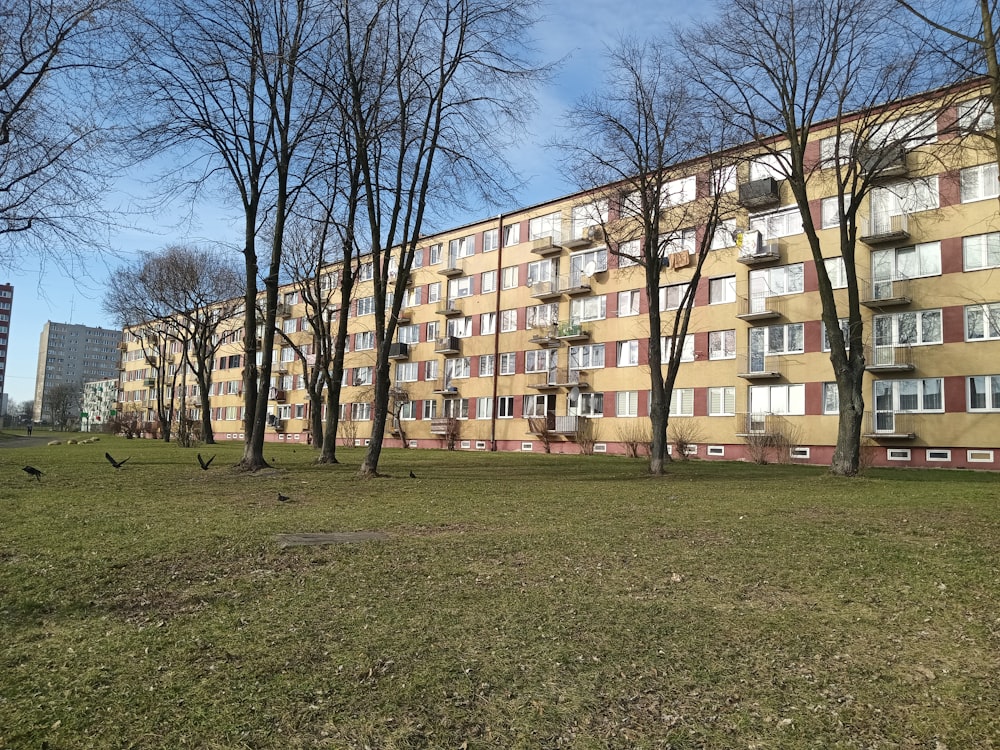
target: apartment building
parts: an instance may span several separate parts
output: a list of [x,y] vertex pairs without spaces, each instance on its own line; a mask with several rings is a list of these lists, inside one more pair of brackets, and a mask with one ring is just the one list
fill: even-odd
[[[392,355],[394,394],[400,408],[387,444],[487,450],[624,453],[649,431],[648,320],[642,270],[609,251],[599,224],[618,220],[621,206],[582,192],[427,237],[415,258]],[[899,144],[858,213],[864,220],[856,259],[866,334],[865,426],[866,460],[878,465],[1000,469],[1000,229],[997,163],[981,134],[956,135],[955,122],[991,127],[980,89],[971,84],[947,93],[957,99],[927,120],[918,137]],[[705,262],[686,340],[661,344],[684,347],[670,409],[670,424],[689,455],[705,459],[752,460],[756,445],[780,444],[787,455],[770,458],[828,465],[836,442],[838,406],[819,300],[816,265],[802,230],[801,215],[771,158],[736,157],[721,173],[698,161],[684,166],[670,191],[676,202],[702,200],[714,183],[733,197],[733,207]],[[343,439],[362,446],[370,433],[375,355],[371,267],[365,265],[349,311],[350,337],[340,416]],[[301,361],[279,338],[274,352],[268,439],[304,443],[310,439]],[[837,295],[848,295],[838,237],[840,220],[833,181],[824,175],[838,158],[820,126],[806,159],[817,166],[812,214]],[[242,439],[242,356],[239,331],[232,332],[219,355],[214,377],[212,417],[219,439]],[[694,226],[672,238],[659,292],[666,326],[691,277],[692,255],[705,228]],[[122,386],[122,399],[148,408],[150,366],[130,343]],[[283,292],[278,325],[304,344],[310,337],[299,295],[290,287]],[[907,114],[884,119],[886,132],[941,99],[929,96],[894,105]]]
[[70,385],[82,390],[84,382],[118,378],[120,361],[119,345],[122,339],[122,332],[118,330],[48,321],[44,324],[40,337],[36,376],[33,419],[37,422],[48,416],[45,410],[47,395],[55,385]]
[[118,382],[117,375],[112,378],[91,381],[84,383],[82,392],[81,405],[81,430],[88,432],[102,432],[106,425],[112,422],[116,412],[118,393]]

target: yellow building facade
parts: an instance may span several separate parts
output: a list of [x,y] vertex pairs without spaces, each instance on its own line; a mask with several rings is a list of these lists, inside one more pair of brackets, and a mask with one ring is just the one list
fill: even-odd
[[[426,237],[417,251],[393,349],[392,380],[400,417],[387,427],[386,445],[484,450],[627,453],[648,441],[648,322],[642,270],[609,251],[599,224],[619,221],[620,207],[592,194],[572,195]],[[987,138],[956,127],[975,117],[977,129],[994,125],[983,110],[982,89],[971,85],[947,93],[956,98],[943,108],[935,96],[894,104],[883,117],[886,129],[920,111],[935,113],[920,137],[903,144],[860,207],[856,264],[866,332],[865,460],[878,465],[1000,469],[1000,233],[997,164]],[[713,183],[729,194],[731,209],[706,258],[671,404],[671,449],[704,459],[830,462],[837,433],[836,391],[820,315],[816,268],[791,191],[766,157],[755,161],[742,154],[721,172],[699,161],[679,168],[674,203],[705,201]],[[341,441],[362,446],[370,434],[375,356],[372,290],[364,268],[348,312],[350,332],[341,410]],[[311,442],[301,358],[276,336],[267,439],[295,443]],[[828,272],[846,301],[830,143],[831,127],[816,128],[805,160],[816,170],[810,179],[812,220],[818,229]],[[225,335],[213,375],[212,416],[218,439],[242,439],[242,350],[239,330]],[[691,274],[703,226],[673,236],[660,290],[665,331]],[[155,374],[135,337],[127,334],[121,386],[122,405],[149,410],[149,379]],[[299,295],[289,286],[282,294],[277,325],[296,342],[311,339]]]

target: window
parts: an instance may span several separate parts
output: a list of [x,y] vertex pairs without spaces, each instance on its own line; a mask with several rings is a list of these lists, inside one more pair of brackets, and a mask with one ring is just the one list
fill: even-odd
[[504,245],[505,247],[517,244],[520,242],[520,223],[507,225],[503,226],[504,234]]
[[497,250],[498,246],[498,229],[491,229],[483,231],[483,253],[489,253]]
[[709,360],[734,359],[736,355],[736,338],[734,329],[729,330],[713,331],[709,332]]
[[727,219],[719,222],[718,223],[712,237],[710,248],[712,250],[716,250],[733,247],[736,241],[736,219]]
[[639,344],[638,340],[622,341],[617,343],[617,367],[638,366],[638,358]]
[[481,274],[481,293],[484,294],[492,293],[496,291],[496,273],[495,269],[490,271],[486,271]]
[[694,388],[674,388],[671,393],[671,397],[669,411],[670,416],[684,417],[693,416],[694,392]]
[[661,186],[661,207],[665,208],[670,206],[674,206],[689,202],[694,200],[696,196],[696,177],[694,175],[686,177],[668,181]]
[[468,276],[448,280],[448,298],[453,300],[464,297],[472,296],[474,292],[473,287],[473,278]]
[[479,355],[479,377],[492,377],[494,374],[494,355],[491,354],[487,355]]
[[927,449],[925,452],[926,461],[931,462],[935,462],[939,461],[943,462],[947,462],[951,461],[951,450],[947,449]]
[[438,376],[438,360],[428,360],[424,362],[424,381],[435,381]]
[[449,241],[449,246],[448,255],[450,263],[458,259],[468,257],[474,255],[475,238],[472,234],[464,237],[453,239]]
[[356,316],[360,316],[372,314],[374,313],[374,297],[368,296],[370,297],[363,297],[356,300]]
[[690,255],[696,253],[696,233],[694,229],[682,229],[660,235],[658,239],[660,250],[660,255],[663,257],[676,253],[682,252]]
[[374,348],[374,332],[359,332],[355,334],[355,351],[369,350]]
[[[840,200],[839,196],[832,196],[821,200],[821,228],[824,229],[839,227],[842,222],[842,214],[840,210]],[[844,194],[844,212],[850,209],[852,195],[850,194]]]
[[709,280],[709,304],[719,304],[736,302],[736,280],[735,276],[714,277]]
[[372,372],[373,368],[369,366],[365,366],[354,368],[353,386],[368,386],[372,384]]
[[[840,318],[839,322],[841,333],[844,339],[845,347],[849,347],[850,326],[849,319],[845,318]],[[829,339],[825,324],[821,323],[822,351],[830,351],[831,348]]]
[[501,353],[499,356],[499,375],[513,375],[516,371],[516,353],[512,352],[507,353]]
[[995,412],[1000,411],[1000,375],[968,376],[967,383],[967,407],[969,412],[984,411]]
[[1000,303],[978,305],[970,305],[965,308],[966,341],[991,340],[1000,338]]
[[400,404],[399,415],[399,420],[411,421],[416,419],[416,413],[417,402],[412,401],[408,401]]
[[735,416],[735,387],[731,386],[713,387],[708,388],[708,416]]
[[836,382],[823,382],[823,415],[839,415],[839,391]]
[[408,308],[418,306],[422,304],[421,300],[422,298],[422,287],[415,287],[417,288],[407,289],[404,295],[402,303],[402,308]]
[[[690,362],[695,360],[694,341],[694,337],[690,335],[684,337],[683,343],[681,347],[680,362]],[[661,352],[661,360],[664,366],[668,364],[674,349],[674,338],[664,336],[660,338]]]
[[937,135],[936,112],[931,112],[908,115],[881,123],[872,130],[868,143],[875,148],[883,148],[887,146],[902,145],[906,148],[913,148],[936,140]]
[[608,209],[609,205],[607,200],[600,200],[586,204],[573,207],[571,215],[572,229],[571,235],[572,239],[578,239],[585,238],[588,227],[606,224],[608,220]]
[[511,332],[517,330],[517,309],[510,309],[508,310],[502,310],[500,314],[500,332]]
[[589,297],[573,299],[570,303],[570,316],[572,321],[577,323],[604,319],[606,312],[606,298],[603,294],[599,296]]
[[617,311],[618,317],[625,317],[638,315],[640,306],[640,292],[636,290],[619,292]]
[[751,230],[759,231],[764,239],[775,239],[801,233],[803,231],[801,214],[797,207],[784,209],[766,214],[751,216],[749,222]]
[[909,312],[875,316],[873,321],[875,347],[884,346],[938,344],[942,343],[942,310],[928,310],[930,311]]
[[958,121],[959,127],[966,131],[981,132],[993,129],[995,122],[994,114],[988,98],[980,98],[959,103],[957,108],[958,112]]
[[557,352],[546,349],[530,350],[525,352],[525,373],[538,373],[543,372],[547,373],[551,369],[557,368]]
[[513,418],[514,414],[514,396],[500,396],[497,400],[497,418]]
[[452,318],[447,321],[446,328],[447,335],[462,338],[467,338],[472,336],[472,316],[466,316],[464,317]]
[[533,240],[545,237],[550,237],[554,242],[558,243],[561,239],[561,227],[562,221],[561,212],[557,211],[546,215],[534,218],[529,221],[529,239]]
[[824,260],[824,266],[833,289],[847,288],[847,280],[846,267],[842,257],[830,258]]
[[361,263],[358,269],[358,281],[369,281],[373,279],[374,273],[374,267],[372,262]]
[[602,417],[604,412],[603,400],[604,394],[599,393],[586,392],[578,395],[574,401],[572,394],[568,398],[567,413],[571,416],[591,417],[596,418]]
[[749,390],[750,413],[755,414],[805,415],[805,387],[801,383],[793,385],[751,386]]
[[351,406],[351,421],[369,421],[371,418],[371,403],[353,403]]
[[1000,182],[998,182],[998,164],[993,163],[970,167],[960,170],[960,189],[961,201],[965,203],[997,197],[1000,192]]
[[873,225],[889,226],[888,217],[936,209],[939,205],[938,178],[934,176],[907,181],[902,181],[874,188],[870,198],[870,212]]
[[766,327],[766,342],[765,353],[771,355],[776,355],[794,353],[802,353],[804,349],[804,327],[801,323],[782,325],[774,325]]
[[853,131],[843,131],[834,135],[820,140],[820,162],[822,168],[833,168],[837,163],[844,164],[850,160],[855,139]]
[[637,417],[638,391],[621,391],[616,394],[616,417]]
[[592,275],[607,270],[607,250],[603,248],[598,250],[574,253],[570,259],[570,276],[569,283],[570,287],[584,286]]
[[963,238],[963,271],[971,271],[989,268],[1000,267],[1000,233],[990,233]]
[[426,335],[425,340],[429,341],[433,341],[437,339],[439,335],[439,321],[429,321],[426,325]]
[[804,268],[802,263],[763,269],[752,270],[749,275],[749,286],[751,298],[776,296],[803,292],[804,286]]
[[476,419],[491,419],[493,410],[493,402],[491,397],[480,397],[476,399]]
[[641,248],[641,244],[639,240],[635,239],[619,243],[618,256],[618,268],[624,268],[637,265],[642,258]]
[[758,157],[751,162],[749,176],[751,181],[754,181],[771,177],[779,181],[784,179],[790,170],[789,149],[781,152],[765,154]]
[[933,276],[941,275],[941,255],[939,242],[930,242],[907,247],[872,251],[872,279],[877,282]]
[[526,418],[546,416],[547,410],[547,396],[543,395],[526,395],[522,397],[522,417]]
[[876,430],[881,431],[891,430],[892,426],[886,420],[894,413],[944,412],[942,378],[928,378],[926,379],[896,380],[875,381],[874,386],[874,400],[876,415]]
[[427,399],[423,401],[422,419],[428,420],[436,418],[437,414],[437,402],[433,400]]
[[470,357],[459,357],[445,360],[445,380],[447,382],[453,379],[465,379],[471,376]]
[[395,375],[396,382],[416,382],[418,379],[419,368],[417,362],[402,362],[396,364]]
[[571,346],[569,350],[569,367],[573,370],[603,368],[605,363],[605,348],[603,343],[599,344],[591,344],[576,346]]
[[397,339],[400,343],[413,344],[419,343],[419,339],[420,325],[407,325],[398,327],[398,334]]
[[480,315],[480,335],[490,335],[496,332],[496,312],[487,312]]
[[541,282],[551,282],[558,274],[558,262],[550,260],[540,260],[528,263],[527,268],[527,286],[531,287]]
[[440,282],[435,282],[427,285],[428,293],[428,303],[436,303],[440,301],[441,291],[441,286]]
[[438,242],[437,244],[431,245],[428,251],[428,265],[440,264],[442,257],[442,245]]
[[675,310],[681,307],[689,287],[688,283],[683,283],[660,287],[659,292],[659,300],[661,310]]
[[531,306],[526,309],[526,328],[530,329],[538,327],[548,327],[557,323],[558,319],[558,303],[549,303],[539,305]]
[[737,190],[737,169],[735,165],[726,165],[712,171],[710,180],[709,189],[711,195],[716,195],[731,192]]
[[519,285],[519,270],[517,266],[510,266],[502,269],[502,289],[505,290],[515,288]]

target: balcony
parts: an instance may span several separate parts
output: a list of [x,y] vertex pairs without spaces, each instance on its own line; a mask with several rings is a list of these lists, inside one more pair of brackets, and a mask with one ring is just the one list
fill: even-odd
[[123,351],[127,351],[128,347],[128,343],[124,341],[118,341],[117,346],[118,350]]
[[909,305],[912,300],[910,293],[910,279],[892,279],[872,282],[863,282],[861,304],[870,308],[879,309],[887,307]]
[[904,213],[893,215],[873,214],[868,217],[868,221],[860,238],[861,242],[870,246],[893,242],[906,241],[911,237],[908,226],[908,215]]
[[528,417],[529,423],[529,433],[537,435],[543,432],[567,436],[574,436],[578,433],[579,420],[585,418],[577,416],[558,416],[551,412],[542,417]]
[[737,297],[737,318],[743,320],[750,321],[774,319],[781,316],[784,303],[784,297],[764,294],[754,294],[749,296],[745,295]]
[[592,290],[591,283],[591,276],[581,272],[566,276],[560,277],[559,282],[563,292],[571,296],[586,294],[590,294]]
[[785,433],[785,418],[781,415],[770,413],[737,413],[736,418],[736,426],[735,433],[737,437],[755,439],[777,439]]
[[773,176],[760,179],[745,183],[739,185],[739,204],[746,208],[754,209],[766,207],[778,204],[780,200],[779,183]]
[[532,241],[531,252],[542,257],[547,257],[559,254],[562,250],[559,238],[550,236],[536,238]]
[[409,346],[407,343],[395,342],[390,345],[388,356],[389,360],[406,360],[409,356]]
[[601,227],[597,225],[592,225],[583,229],[579,236],[565,241],[561,244],[568,249],[578,249],[587,247],[604,240],[604,233]]
[[879,345],[869,346],[865,348],[866,371],[873,372],[904,372],[914,370],[912,347],[908,344],[899,346],[891,345]]
[[445,377],[434,380],[433,392],[438,395],[449,397],[457,397],[459,394],[458,388],[452,377]]
[[268,400],[277,401],[275,402],[282,403],[286,401],[286,395],[284,390],[274,387],[270,387],[268,394]]
[[278,303],[275,309],[276,319],[286,318],[290,317],[292,313],[291,309],[291,305],[284,303]]
[[776,379],[781,377],[778,357],[774,355],[766,355],[762,353],[738,354],[737,376],[747,380],[757,380]]
[[534,333],[528,342],[547,348],[556,347],[560,344],[557,334],[557,324],[545,325],[533,326]]
[[406,402],[410,401],[409,393],[403,382],[397,382],[395,385],[391,386],[389,392],[390,398],[397,402]]
[[864,420],[863,437],[876,440],[914,440],[916,436],[916,415],[912,413],[887,410],[877,410],[873,412],[864,412]]
[[780,260],[780,244],[775,240],[767,242],[760,241],[758,232],[751,235],[759,239],[755,241],[745,239],[739,250],[737,261],[742,264],[753,267],[769,264]]
[[454,317],[462,314],[462,311],[454,305],[454,301],[442,301],[436,311],[436,313],[445,317]]
[[561,322],[556,324],[556,335],[557,339],[571,343],[589,340],[590,336],[590,331],[580,323],[572,322]]
[[530,296],[535,299],[543,300],[557,298],[561,296],[562,292],[560,288],[559,278],[542,281],[529,281],[528,284],[530,290]]
[[155,378],[147,378],[143,380],[143,387],[150,388],[155,387],[156,383]]
[[902,144],[896,144],[875,148],[866,148],[859,158],[861,171],[874,179],[884,179],[900,177],[907,175],[906,150]]
[[430,433],[438,435],[447,435],[454,425],[454,419],[450,417],[442,417],[440,418],[435,418],[431,420]]
[[396,319],[398,325],[408,325],[411,321],[411,311],[405,308],[401,308],[399,312]]
[[455,336],[444,336],[435,340],[435,353],[444,354],[458,354],[461,350],[461,345],[459,337]]
[[587,372],[565,367],[552,369],[544,373],[528,373],[527,378],[538,378],[533,382],[528,381],[528,387],[538,390],[545,390],[570,387],[589,388],[587,380]]
[[437,273],[448,278],[460,276],[463,274],[462,260],[458,258],[448,258]]

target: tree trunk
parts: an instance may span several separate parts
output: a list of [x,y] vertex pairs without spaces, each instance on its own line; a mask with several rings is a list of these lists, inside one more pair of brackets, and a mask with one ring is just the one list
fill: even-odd
[[[383,358],[381,350],[386,347],[380,346],[378,359],[380,365],[376,367],[375,380],[375,393],[372,428],[369,445],[358,474],[362,478],[378,477],[378,465],[384,440],[385,428],[388,416],[388,408],[390,381],[388,362],[387,358]],[[385,360],[385,366],[381,366]]]
[[838,372],[837,382],[839,401],[838,437],[830,468],[831,473],[838,476],[854,477],[858,474],[861,464],[861,437],[864,408],[863,392],[864,360],[853,356],[845,367]]

